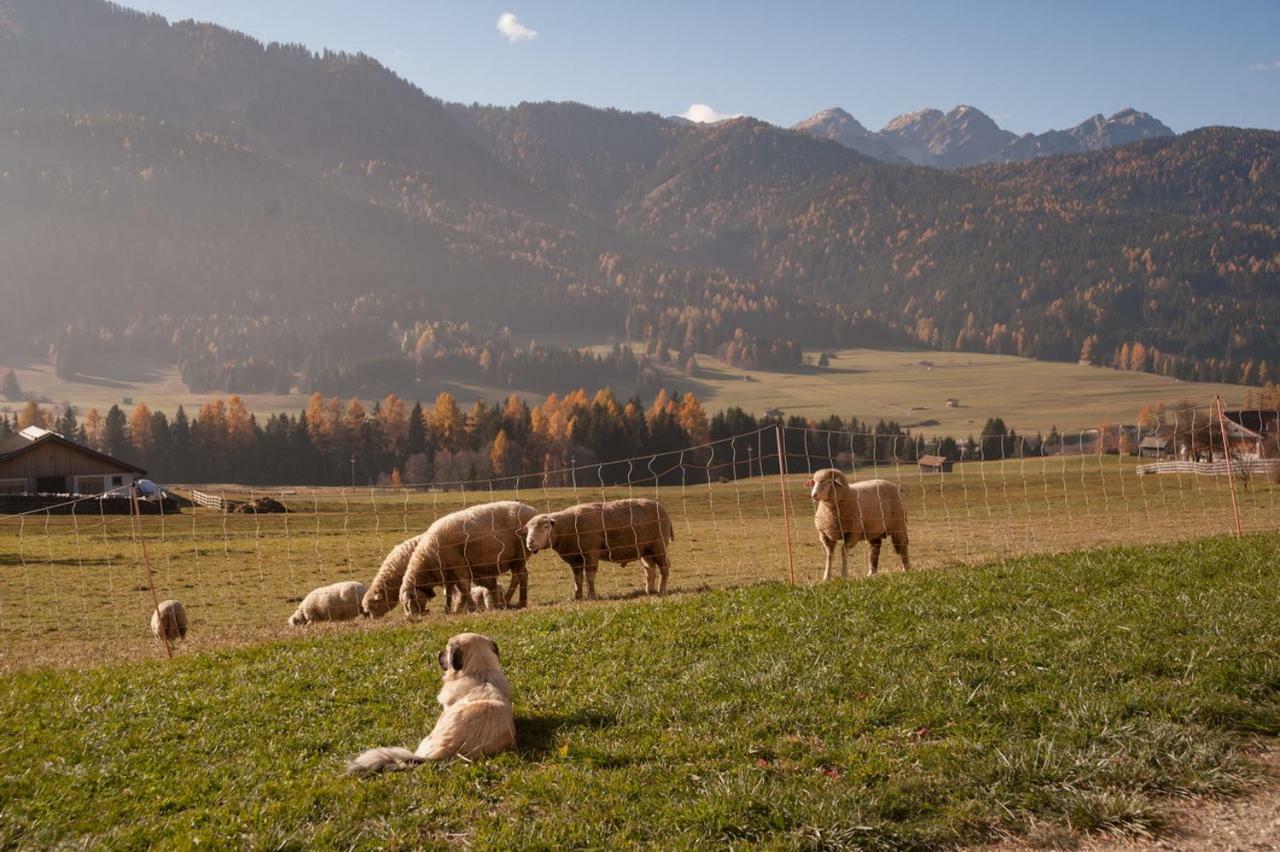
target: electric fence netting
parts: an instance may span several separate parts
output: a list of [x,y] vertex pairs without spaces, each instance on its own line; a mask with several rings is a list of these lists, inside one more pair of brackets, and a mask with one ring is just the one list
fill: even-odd
[[[945,447],[917,436],[770,424],[747,434],[633,458],[481,480],[394,487],[172,487],[166,499],[133,501],[128,514],[109,514],[100,495],[80,496],[0,517],[0,668],[13,669],[162,656],[166,649],[148,631],[156,600],[179,599],[189,614],[190,632],[177,654],[262,641],[300,632],[286,623],[300,599],[314,588],[346,579],[369,583],[388,551],[450,512],[499,500],[517,500],[545,513],[582,503],[647,497],[664,505],[675,537],[665,548],[671,564],[669,594],[771,582],[813,583],[822,577],[825,553],[818,539],[808,481],[820,469],[837,468],[854,484],[881,478],[896,485],[906,508],[912,569],[940,569],[1034,554],[1280,528],[1280,411],[1226,412],[1219,399],[1208,407],[1156,412],[1134,427],[1104,427],[1030,440],[1023,436],[991,435]],[[573,571],[549,549],[528,559],[530,606],[570,603],[576,594]],[[637,561],[611,565],[606,554],[594,583],[599,597],[614,600],[645,596],[646,569]],[[307,629],[367,629],[406,618],[398,607],[386,617]],[[857,544],[849,555],[850,576],[866,574],[868,544]],[[888,547],[880,558],[880,573],[900,570],[899,560]],[[874,531],[875,508],[865,518],[851,519],[849,529]],[[425,617],[443,618],[443,596]]]

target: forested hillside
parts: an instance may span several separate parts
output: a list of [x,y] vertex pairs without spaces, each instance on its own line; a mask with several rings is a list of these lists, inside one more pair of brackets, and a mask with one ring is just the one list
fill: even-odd
[[[757,368],[793,368],[807,349],[920,342],[929,346],[1111,364],[1184,377],[1260,383],[1275,377],[1279,363],[1280,133],[1218,127],[1085,154],[951,171],[876,162],[836,143],[744,118],[708,127],[573,104],[540,103],[508,108],[442,104],[368,57],[263,43],[212,25],[173,23],[94,0],[0,0],[0,299],[0,357],[50,353],[63,373],[75,373],[88,353],[115,348],[173,359],[192,389],[358,392],[374,397],[384,376],[448,369],[507,383],[545,364],[561,365],[564,387],[595,384],[615,369],[644,371],[646,363],[600,365],[565,353],[526,353],[508,343],[485,346],[476,334],[579,332],[644,341],[655,361],[713,351],[733,364]],[[443,356],[422,334],[443,324],[468,328],[472,342]]]

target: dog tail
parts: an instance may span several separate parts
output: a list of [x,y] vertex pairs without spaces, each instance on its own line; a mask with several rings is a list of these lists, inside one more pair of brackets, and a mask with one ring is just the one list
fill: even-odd
[[365,751],[349,763],[346,769],[346,775],[372,775],[383,771],[408,769],[425,762],[427,758],[418,755],[409,749],[401,747],[380,747]]

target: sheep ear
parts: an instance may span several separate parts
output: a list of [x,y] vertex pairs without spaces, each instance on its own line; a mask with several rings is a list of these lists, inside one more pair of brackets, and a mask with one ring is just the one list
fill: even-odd
[[805,482],[805,487],[812,488],[815,484],[815,480],[811,478]]
[[518,537],[523,538],[527,536],[527,525],[523,525],[516,529],[515,533]]
[[453,650],[451,660],[452,668],[456,671],[461,671],[463,664],[463,653],[461,648],[455,647]]
[[553,518],[548,518],[548,524],[553,527],[557,526],[556,525],[556,520]]

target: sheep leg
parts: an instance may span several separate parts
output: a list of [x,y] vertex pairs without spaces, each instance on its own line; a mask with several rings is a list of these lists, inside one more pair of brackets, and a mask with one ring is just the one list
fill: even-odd
[[878,571],[878,565],[883,536],[869,539],[870,557],[870,574],[875,575]]
[[910,570],[910,563],[908,551],[908,536],[905,530],[899,533],[891,533],[891,539],[895,549],[901,559],[904,571]]
[[665,554],[654,558],[660,572],[660,581],[658,589],[659,596],[665,595],[669,576],[670,564],[668,559]]
[[584,570],[582,560],[574,559],[569,563],[573,573],[574,587],[574,600],[579,601],[583,599],[583,594],[584,588],[583,579]]
[[509,607],[518,587],[520,593],[518,607],[523,608],[527,605],[528,575],[527,569],[523,566],[517,567],[512,566],[510,582],[503,598],[503,607]]
[[847,579],[848,575],[848,559],[849,545],[842,541],[840,545],[841,573],[841,579]]
[[595,581],[598,568],[598,564],[592,564],[585,567],[585,571],[589,600],[597,600],[597,595],[595,585]]
[[825,565],[822,580],[825,582],[830,580],[833,564],[833,559],[836,543],[828,538],[824,535],[820,535],[820,541],[825,551]]

